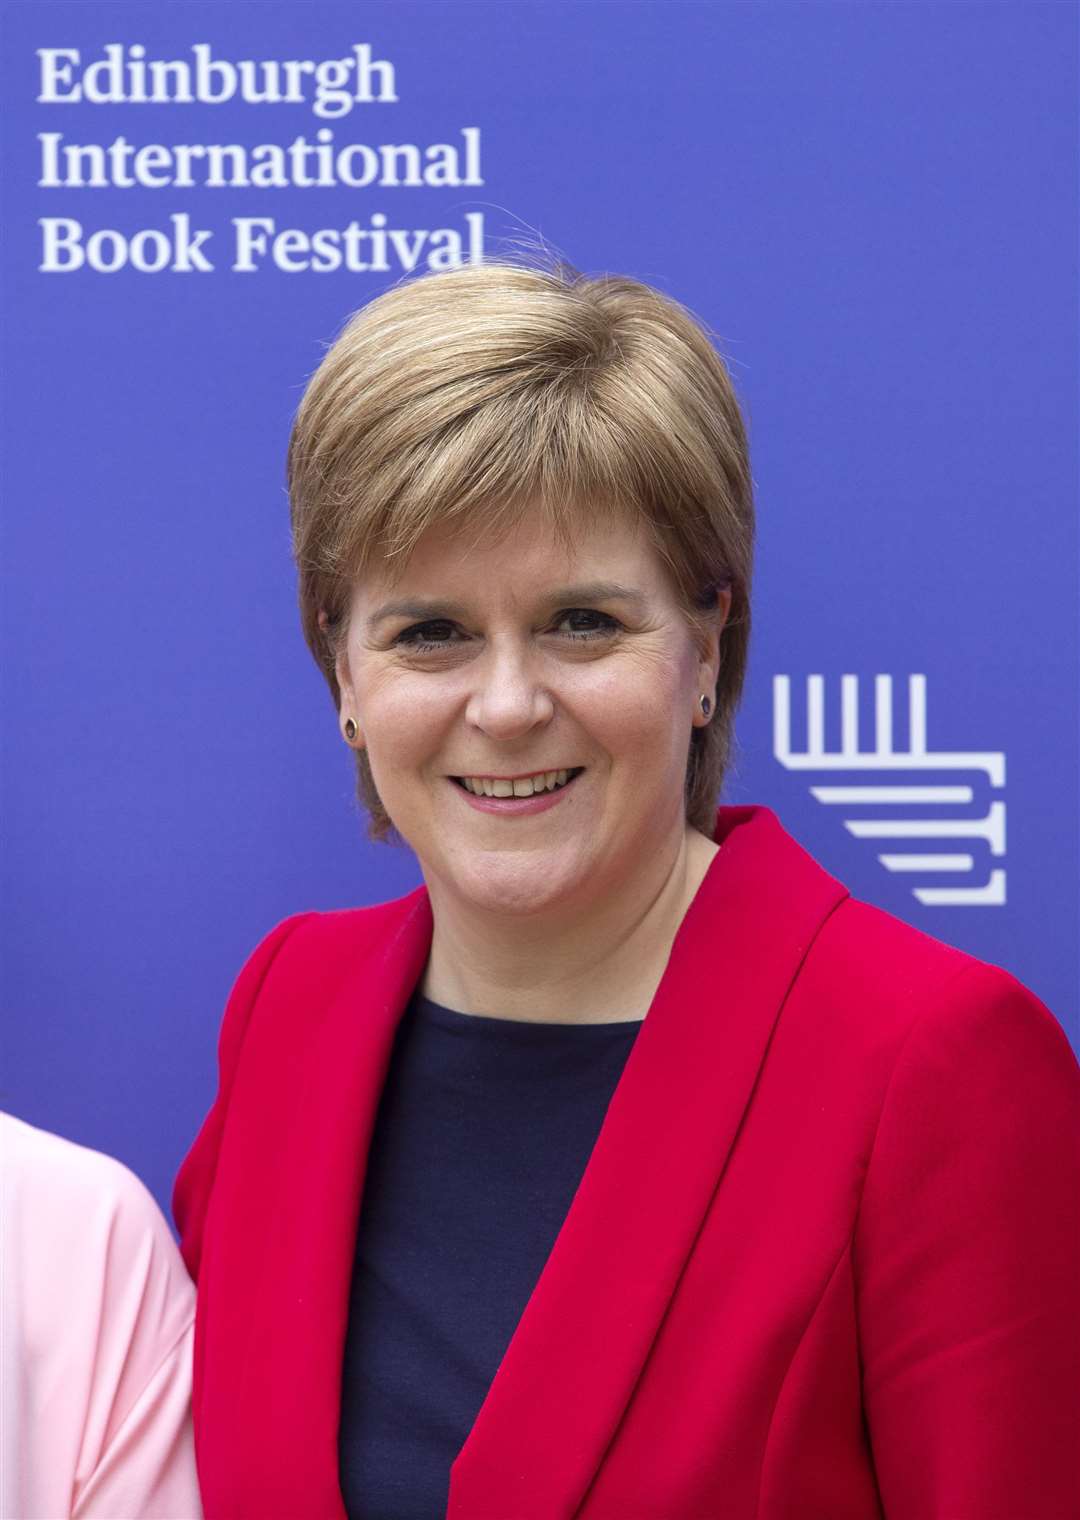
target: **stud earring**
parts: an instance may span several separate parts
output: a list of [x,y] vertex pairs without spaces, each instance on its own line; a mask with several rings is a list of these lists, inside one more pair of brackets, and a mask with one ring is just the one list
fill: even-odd
[[700,704],[701,711],[706,719],[710,716],[712,709],[712,703],[710,699],[707,695],[700,696]]
[[344,734],[346,739],[350,744],[355,743],[359,733],[358,725],[353,718],[350,717],[345,720],[343,727]]

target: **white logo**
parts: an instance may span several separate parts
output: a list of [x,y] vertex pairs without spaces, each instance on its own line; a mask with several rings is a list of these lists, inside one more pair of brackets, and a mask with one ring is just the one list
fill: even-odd
[[[895,773],[938,771],[982,772],[992,790],[1005,786],[1005,755],[1001,752],[933,752],[927,748],[927,676],[918,673],[908,677],[908,740],[906,749],[893,748],[894,697],[892,675],[874,676],[874,742],[871,750],[859,747],[859,677],[847,673],[840,678],[841,748],[825,750],[826,697],[824,676],[815,673],[806,678],[806,748],[800,752],[791,750],[791,677],[776,674],[773,685],[774,757],[789,770]],[[918,842],[985,840],[993,860],[1004,860],[1006,808],[1003,798],[988,799],[983,817],[954,812],[975,803],[974,785],[904,784],[870,785],[811,785],[811,794],[825,805],[858,807],[862,816],[842,820],[854,837],[875,840],[894,840],[917,847],[877,855],[889,871],[933,878],[934,873],[974,874],[977,860],[969,850],[916,853]],[[981,885],[911,886],[918,901],[933,906],[1002,905],[1006,902],[1006,868],[995,864]],[[929,816],[907,816],[908,807]],[[873,816],[872,809],[885,809],[886,816]],[[904,816],[890,816],[897,807]]]

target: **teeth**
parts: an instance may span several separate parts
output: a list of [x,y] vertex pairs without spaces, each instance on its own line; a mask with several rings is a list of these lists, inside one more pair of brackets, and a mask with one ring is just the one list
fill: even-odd
[[479,777],[460,777],[465,788],[474,795],[503,798],[516,797],[527,797],[553,790],[566,784],[570,774],[567,769],[538,773],[533,776],[514,780]]

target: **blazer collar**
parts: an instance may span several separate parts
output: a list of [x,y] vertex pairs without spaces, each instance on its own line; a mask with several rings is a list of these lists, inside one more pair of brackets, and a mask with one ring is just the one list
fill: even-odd
[[[785,998],[818,929],[846,894],[787,834],[770,811],[757,806],[719,809],[715,837],[721,845],[676,936],[665,972],[623,1073],[571,1207],[472,1429],[452,1467],[448,1514],[450,1520],[567,1520],[576,1513],[620,1421],[724,1168]],[[307,1388],[309,1439],[302,1450],[289,1442],[288,1492],[327,1496],[326,1512],[344,1520],[337,1485],[337,1426],[351,1271],[364,1165],[396,1026],[426,963],[432,932],[430,907],[423,889],[379,910],[379,948],[365,947],[320,1020],[303,1063],[319,1085],[318,1119],[306,1136],[293,1135],[299,1168],[309,1179],[305,1197],[293,1195],[291,1232],[309,1243],[288,1271],[294,1302],[322,1304],[321,1321],[292,1337],[298,1388]]]

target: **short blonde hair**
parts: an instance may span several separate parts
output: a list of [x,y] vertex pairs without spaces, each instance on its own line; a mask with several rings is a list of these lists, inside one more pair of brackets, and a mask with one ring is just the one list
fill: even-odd
[[[721,589],[730,588],[733,604],[721,638],[715,717],[688,740],[686,810],[688,821],[712,837],[716,801],[732,748],[734,719],[747,664],[754,523],[746,431],[726,368],[702,326],[683,306],[645,284],[613,275],[587,277],[564,265],[546,269],[499,260],[419,277],[389,290],[356,313],[330,348],[307,387],[292,430],[287,468],[302,623],[307,640],[340,710],[336,665],[353,581],[370,564],[403,565],[424,530],[440,522],[491,533],[528,512],[542,513],[568,541],[583,512],[625,511],[644,521],[670,571],[690,624],[701,635]],[[357,750],[358,790],[371,815],[371,837],[384,838],[392,829],[363,750]]]

